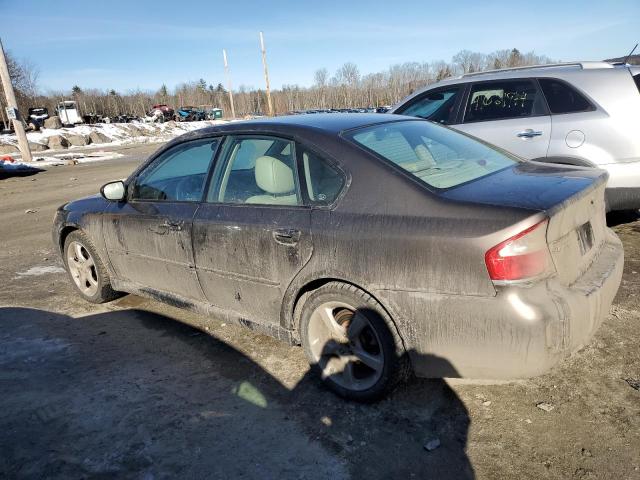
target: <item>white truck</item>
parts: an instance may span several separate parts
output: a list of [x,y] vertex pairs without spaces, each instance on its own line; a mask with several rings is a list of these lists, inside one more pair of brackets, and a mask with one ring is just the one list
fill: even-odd
[[72,126],[83,123],[82,117],[79,112],[75,101],[68,100],[60,102],[57,106],[56,110],[61,122],[65,126]]

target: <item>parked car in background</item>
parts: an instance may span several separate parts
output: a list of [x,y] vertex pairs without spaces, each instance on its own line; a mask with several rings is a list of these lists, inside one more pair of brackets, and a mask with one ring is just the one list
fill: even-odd
[[99,194],[60,206],[54,220],[53,239],[76,290],[86,300],[97,303],[113,300],[122,292],[135,293],[215,316],[216,321],[233,322],[293,343],[301,343],[313,367],[328,386],[343,397],[369,401],[383,395],[413,370],[418,376],[508,378],[536,375],[587,343],[607,313],[621,281],[623,262],[622,243],[605,224],[604,192],[607,173],[596,169],[524,161],[455,131],[414,118],[380,114],[313,114],[231,123],[191,132],[167,144],[123,181],[107,183]]
[[175,120],[180,122],[191,121],[200,121],[206,119],[206,115],[204,110],[196,108],[192,106],[182,106],[176,110],[175,116]]
[[212,120],[221,119],[223,116],[223,110],[220,108],[214,107],[210,105],[200,105],[199,109],[203,110],[205,119],[208,120]]
[[106,116],[105,118],[102,114],[90,113],[86,113],[82,115],[83,122],[86,124],[111,123],[111,119],[109,117],[109,122],[105,122]]
[[527,159],[555,163],[595,167],[608,170],[607,206],[609,210],[640,209],[640,67],[599,62],[583,62],[516,68],[467,74],[460,77],[444,80],[416,92],[403,100],[392,109],[392,113],[416,116],[440,123],[470,134]]
[[82,124],[83,122],[82,116],[80,114],[75,101],[62,101],[57,105],[56,110],[58,117],[59,115],[60,120],[64,126],[73,126],[77,124]]
[[149,112],[146,120],[150,122],[157,122],[161,123],[165,121],[173,120],[175,114],[174,109],[165,104],[158,104],[152,106]]
[[28,109],[28,119],[27,123],[35,130],[38,130],[43,127],[45,120],[49,118],[48,109],[45,107],[32,107]]

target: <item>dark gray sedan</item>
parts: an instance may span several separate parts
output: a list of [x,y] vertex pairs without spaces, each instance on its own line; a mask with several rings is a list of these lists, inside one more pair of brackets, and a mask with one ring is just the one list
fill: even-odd
[[375,114],[321,114],[226,124],[189,133],[167,144],[124,181],[109,182],[97,195],[68,203],[58,210],[52,232],[74,286],[85,299],[98,303],[112,300],[123,292],[136,293],[242,325],[292,343],[301,343],[312,365],[331,389],[346,397],[359,400],[376,399],[409,375],[446,377],[513,378],[539,374],[585,344],[606,315],[622,278],[623,254],[621,243],[605,223],[604,187],[608,176],[605,171],[524,161],[455,131],[416,118]]

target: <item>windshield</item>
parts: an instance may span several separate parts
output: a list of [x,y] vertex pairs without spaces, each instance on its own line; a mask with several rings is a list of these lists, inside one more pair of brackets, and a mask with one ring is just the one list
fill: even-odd
[[431,186],[440,189],[453,187],[482,177],[515,164],[518,160],[466,136],[427,121],[404,121],[376,125],[348,132],[345,137],[361,145],[380,156],[392,162]]

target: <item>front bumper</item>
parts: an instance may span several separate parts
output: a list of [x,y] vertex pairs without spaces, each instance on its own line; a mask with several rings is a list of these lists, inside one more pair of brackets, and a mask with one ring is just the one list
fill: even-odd
[[508,379],[529,377],[543,373],[564,358],[587,344],[608,313],[621,281],[623,265],[623,251],[621,242],[612,232],[608,232],[607,239],[590,268],[572,285],[564,286],[555,276],[529,287],[516,286],[500,287],[494,297],[447,296],[427,293],[381,290],[375,293],[384,304],[390,306],[417,375],[425,377],[458,377],[492,379]]

